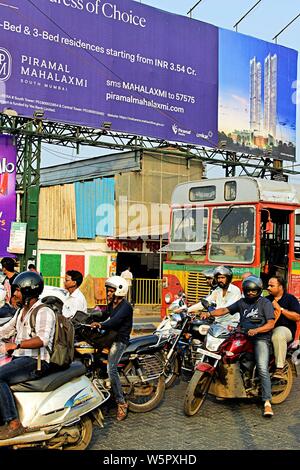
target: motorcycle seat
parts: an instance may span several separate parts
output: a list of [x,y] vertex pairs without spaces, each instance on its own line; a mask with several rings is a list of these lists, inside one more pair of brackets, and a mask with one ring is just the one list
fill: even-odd
[[159,340],[158,336],[151,334],[153,335],[146,335],[131,339],[124,353],[124,354],[129,353],[135,353],[137,350],[146,346],[152,346],[157,344]]
[[74,361],[68,368],[61,371],[52,373],[43,377],[40,379],[33,380],[16,384],[10,387],[13,392],[47,392],[52,391],[58,388],[64,384],[75,378],[85,374],[86,370],[85,366],[79,361]]

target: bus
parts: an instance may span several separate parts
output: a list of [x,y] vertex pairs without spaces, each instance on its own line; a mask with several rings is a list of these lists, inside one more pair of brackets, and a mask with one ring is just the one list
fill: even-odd
[[241,277],[244,272],[250,272],[262,278],[266,289],[269,277],[281,274],[288,282],[288,291],[300,299],[300,186],[283,181],[277,181],[244,177],[234,177],[187,182],[177,185],[172,193],[169,241],[163,250],[167,252],[167,258],[163,265],[163,282],[161,314],[164,318],[170,304],[181,290],[185,292],[189,303],[198,303],[199,298],[208,294],[209,289],[202,271],[221,265],[229,266],[233,272],[233,283],[241,287]]

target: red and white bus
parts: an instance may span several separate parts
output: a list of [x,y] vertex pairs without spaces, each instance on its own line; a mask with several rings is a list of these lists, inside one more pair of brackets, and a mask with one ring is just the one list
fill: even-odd
[[169,243],[164,249],[167,253],[167,260],[163,266],[162,317],[166,314],[168,307],[179,290],[184,290],[190,303],[195,302],[208,293],[208,287],[202,271],[220,265],[230,266],[233,271],[233,282],[240,286],[242,273],[249,271],[262,278],[265,284],[272,275],[281,275],[288,281],[288,291],[300,299],[300,186],[286,182],[260,179],[249,177],[237,177],[196,181],[180,184],[174,189],[171,202],[171,219],[169,237]]

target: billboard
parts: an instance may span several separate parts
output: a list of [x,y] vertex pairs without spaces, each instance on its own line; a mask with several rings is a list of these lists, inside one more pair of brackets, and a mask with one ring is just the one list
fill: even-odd
[[35,110],[42,108],[45,112],[45,119],[87,125],[99,129],[105,121],[111,123],[111,129],[163,139],[203,144],[208,141],[217,145],[217,110],[218,30],[214,26],[180,16],[167,13],[130,0],[30,0],[7,0],[0,4],[0,77],[6,86],[6,106],[14,109],[21,115],[32,117]]
[[293,100],[293,90],[297,76],[297,52],[291,49],[227,30],[219,29],[219,143],[232,150],[249,154],[259,154],[263,151],[277,157],[287,160],[294,160],[296,144],[296,104]]
[[4,256],[8,256],[9,254],[7,250],[9,243],[11,222],[15,221],[16,217],[16,194],[15,190],[16,182],[16,147],[13,145],[11,136],[6,136],[0,135],[0,258]]
[[112,130],[172,141],[224,148],[255,154],[265,151],[282,158],[291,159],[295,157],[295,126],[296,104],[292,102],[293,86],[297,78],[297,52],[286,48],[234,32],[227,31],[197,20],[165,12],[131,0],[7,0],[0,3],[0,94],[2,106],[15,109],[20,115],[32,117],[35,110],[43,109],[45,119],[100,128],[106,123]]

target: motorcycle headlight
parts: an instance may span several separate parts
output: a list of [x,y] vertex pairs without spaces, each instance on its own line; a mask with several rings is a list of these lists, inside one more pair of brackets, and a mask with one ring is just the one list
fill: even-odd
[[171,295],[170,294],[166,294],[165,297],[165,303],[169,304],[171,301]]
[[173,319],[170,321],[170,324],[173,329],[174,328],[177,326],[177,321]]
[[200,325],[198,331],[200,335],[207,335],[207,333],[210,327],[210,325]]

